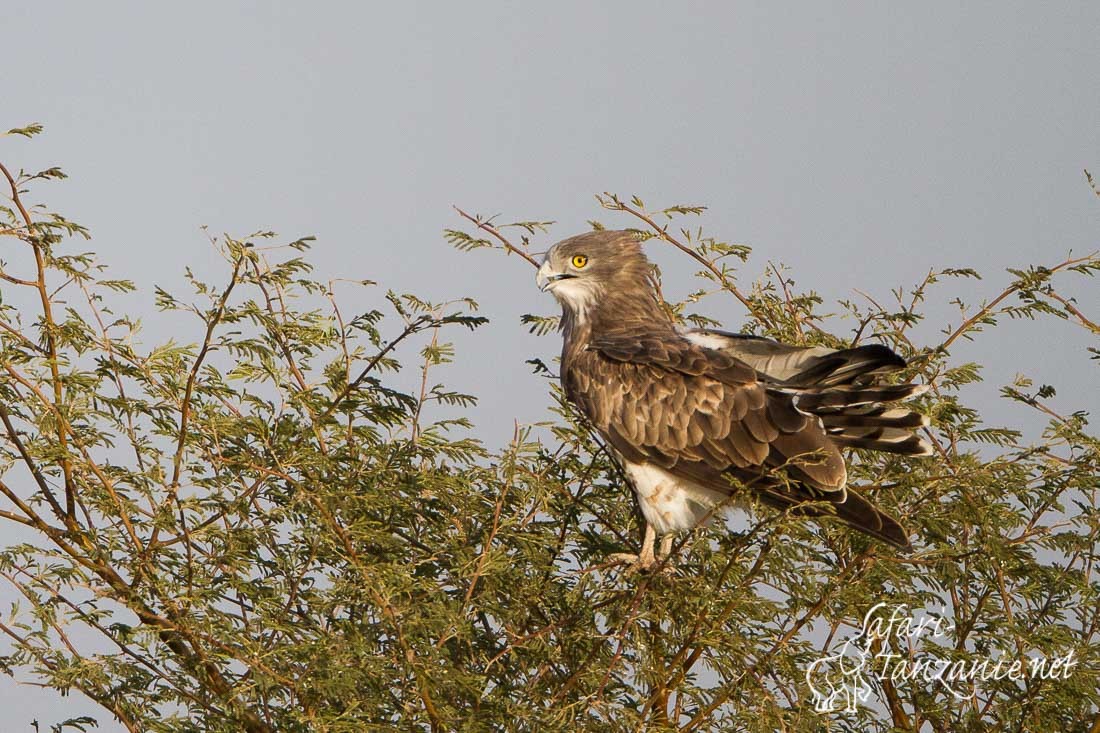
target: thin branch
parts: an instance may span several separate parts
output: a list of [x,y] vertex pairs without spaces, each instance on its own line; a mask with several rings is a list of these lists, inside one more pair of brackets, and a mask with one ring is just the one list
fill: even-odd
[[723,270],[719,269],[715,264],[701,255],[692,248],[682,243],[668,232],[667,227],[661,227],[647,214],[624,203],[615,194],[605,193],[614,204],[606,207],[628,213],[646,223],[657,236],[674,246],[711,272],[723,287],[740,301],[758,321],[770,327],[775,327],[773,323],[762,314],[758,310],[753,302],[747,298]]
[[246,257],[243,253],[236,258],[230,280],[220,297],[214,312],[207,322],[206,331],[200,351],[190,369],[185,387],[181,408],[181,413],[175,452],[172,460],[173,470],[168,489],[174,492],[179,489],[183,456],[191,410],[191,399],[195,383],[205,359],[211,348],[214,333],[224,314],[229,297],[239,281],[239,272]]
[[455,205],[451,205],[457,213],[474,224],[479,228],[489,233],[501,242],[506,250],[518,255],[527,261],[536,268],[540,266],[539,262],[526,252],[513,245],[503,234],[489,223],[467,213]]
[[[257,286],[264,297],[266,306],[271,319],[271,326],[268,330],[271,336],[276,343],[303,398],[301,404],[310,416],[314,434],[318,442],[318,447],[323,456],[329,452],[323,433],[312,408],[308,402],[308,396],[311,390],[304,376],[299,367],[281,326],[278,320],[279,316],[274,307],[273,300],[263,280],[263,274],[270,273],[270,267],[265,259],[266,273],[262,273],[256,260],[251,261],[252,268],[255,276]],[[281,315],[284,323],[286,319],[285,307]],[[278,295],[281,302],[283,301],[281,290]]]
[[[1005,288],[999,295],[969,318],[950,334],[946,340],[939,346],[938,350],[945,350],[958,338],[965,333],[979,321],[989,315],[996,306],[1009,296],[1022,289],[1021,284],[1017,281]],[[1097,254],[1093,253],[1084,257],[1067,260],[1046,270],[1052,274],[1069,267],[1096,259]]]
[[[19,189],[15,179],[3,163],[0,163],[0,170],[8,181],[12,199],[24,220],[28,233],[24,239],[31,245],[35,259],[37,276],[34,284],[39,294],[43,317],[43,326],[46,337],[46,345],[54,395],[55,404],[60,410],[64,402],[64,395],[58,360],[58,352],[55,334],[56,326],[52,311],[52,304],[46,285],[46,269],[44,248],[40,238],[32,234],[35,228],[32,218],[22,202]],[[73,481],[71,462],[67,450],[68,436],[65,428],[59,422],[58,427],[58,436],[62,455],[61,462],[66,494],[66,514],[70,523],[75,522],[75,488]]]
[[422,329],[426,325],[435,322],[430,316],[421,316],[408,324],[404,330],[377,353],[365,366],[358,376],[346,385],[334,399],[328,409],[318,417],[318,423],[321,424],[336,411],[344,400],[360,386],[370,373],[384,357],[406,338]]
[[804,336],[802,332],[802,321],[796,309],[793,304],[793,300],[786,280],[780,272],[778,268],[773,262],[769,261],[768,264],[780,285],[784,296],[785,305],[791,317],[795,324],[800,340],[804,341]]
[[1052,290],[1043,294],[1056,300],[1060,303],[1074,316],[1080,321],[1081,325],[1093,332],[1100,334],[1100,326],[1086,317],[1073,303],[1056,292]]
[[16,448],[23,462],[32,475],[40,491],[49,504],[55,515],[62,522],[68,524],[71,518],[61,507],[49,486],[37,463],[27,450],[19,436],[18,432],[11,421],[9,412],[5,406],[0,403],[0,419],[3,423],[9,439]]

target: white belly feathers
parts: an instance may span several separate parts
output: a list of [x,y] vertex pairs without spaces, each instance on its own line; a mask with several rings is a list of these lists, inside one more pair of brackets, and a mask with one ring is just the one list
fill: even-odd
[[635,463],[623,461],[624,468],[634,486],[643,515],[660,535],[704,525],[712,508],[727,498],[726,494],[712,490],[678,477],[656,465]]

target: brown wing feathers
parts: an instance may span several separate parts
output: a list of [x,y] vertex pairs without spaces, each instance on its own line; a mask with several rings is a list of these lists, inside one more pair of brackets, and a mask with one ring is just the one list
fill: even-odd
[[[788,466],[823,492],[842,490],[847,479],[842,456],[815,420],[795,407],[795,396],[769,387],[748,366],[734,357],[691,344],[674,333],[637,338],[608,335],[594,339],[571,366],[571,371],[582,372],[589,391],[576,390],[576,397],[596,425],[615,439],[629,439],[626,456],[641,456],[668,468],[694,462],[704,462],[712,474],[706,482],[726,491],[730,485],[720,474],[729,468],[774,467]],[[648,431],[656,423],[662,430]]]
[[[692,344],[669,334],[637,338],[604,335],[593,339],[572,368],[587,372],[590,385],[588,413],[621,453],[633,461],[647,460],[681,473],[708,487],[729,491],[728,473],[756,488],[767,503],[811,515],[832,514],[861,531],[905,549],[909,543],[901,524],[846,487],[846,468],[838,447],[861,447],[916,454],[923,443],[910,432],[925,420],[906,409],[884,407],[881,403],[909,397],[917,390],[913,385],[866,385],[871,376],[899,369],[905,362],[884,347],[862,348],[830,353],[821,351],[799,369],[790,369],[784,380],[770,380],[734,354]],[[788,365],[799,365],[794,347],[784,352]],[[767,475],[767,469],[781,468],[792,481]],[[805,503],[827,501],[828,507]]]
[[835,444],[842,447],[859,448],[908,455],[930,455],[932,447],[912,431],[928,425],[927,418],[909,409],[891,404],[909,399],[924,392],[927,386],[912,384],[885,384],[878,381],[882,375],[898,371],[906,366],[906,362],[886,346],[874,344],[834,351],[823,347],[796,347],[757,337],[712,330],[694,329],[684,334],[690,339],[744,361],[771,387],[792,394],[798,410],[817,416]]

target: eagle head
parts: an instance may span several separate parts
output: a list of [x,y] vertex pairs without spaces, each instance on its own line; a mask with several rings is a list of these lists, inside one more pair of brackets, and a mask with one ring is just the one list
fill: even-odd
[[605,300],[605,295],[645,292],[651,289],[652,269],[642,250],[636,237],[630,231],[609,231],[603,230],[571,237],[556,244],[548,250],[538,271],[536,281],[541,290],[552,293],[564,309],[583,319],[594,306]]

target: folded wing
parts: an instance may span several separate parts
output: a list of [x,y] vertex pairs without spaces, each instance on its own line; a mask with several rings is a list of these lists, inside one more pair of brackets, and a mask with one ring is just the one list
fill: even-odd
[[848,354],[822,349],[804,349],[709,331],[698,338],[659,334],[644,338],[605,336],[594,339],[570,370],[566,390],[628,462],[653,463],[698,484],[729,494],[733,478],[757,491],[769,504],[810,514],[835,514],[853,527],[898,546],[909,546],[903,527],[846,486],[847,476],[841,447],[908,446],[913,419],[881,404],[912,392],[867,382],[867,376],[901,368],[905,362],[887,349]]
[[930,455],[933,448],[914,431],[929,424],[928,418],[898,403],[923,393],[928,386],[915,384],[887,384],[882,376],[904,369],[907,362],[884,345],[873,344],[838,350],[821,347],[798,347],[759,337],[705,329],[693,329],[683,334],[693,342],[742,361],[754,369],[762,381],[794,396],[797,408],[818,417],[833,442],[838,446],[917,456]]

